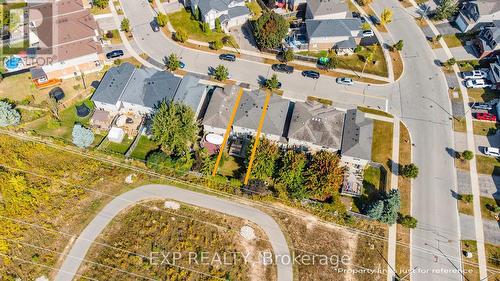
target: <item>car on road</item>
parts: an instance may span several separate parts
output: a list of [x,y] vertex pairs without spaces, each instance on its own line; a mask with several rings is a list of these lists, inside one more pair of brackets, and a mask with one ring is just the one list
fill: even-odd
[[361,16],[362,15],[358,12],[352,12],[352,17],[355,18],[360,18]]
[[179,61],[179,68],[181,69],[185,68],[185,63],[184,63],[181,61]]
[[480,120],[491,121],[495,121],[497,120],[496,116],[490,113],[484,113],[480,112],[475,114],[476,119]]
[[123,50],[114,50],[112,51],[107,53],[106,56],[107,59],[111,59],[120,57],[124,55],[124,54]]
[[306,71],[302,71],[302,76],[311,78],[315,79],[319,79],[320,75],[320,73],[316,71],[310,70],[304,70]]
[[365,30],[362,32],[362,36],[365,37],[370,37],[374,36],[374,32],[371,30]]
[[471,106],[472,109],[481,110],[486,110],[488,111],[493,109],[493,106],[491,104],[487,103],[473,103]]
[[340,78],[336,78],[336,83],[344,85],[353,85],[353,80],[351,78],[345,77],[338,77]]
[[273,64],[271,68],[275,71],[278,72],[288,73],[287,74],[293,73],[294,69],[292,66],[289,66],[285,64]]
[[160,31],[160,27],[155,18],[154,20],[150,22],[150,25],[151,27],[154,32],[158,32]]
[[220,56],[219,54],[219,59],[233,62],[236,60],[236,56],[232,54],[221,54]]
[[488,82],[484,79],[469,79],[465,81],[465,86],[468,88],[483,88],[490,87],[491,85],[487,83]]
[[462,78],[467,79],[480,79],[485,78],[487,77],[487,73],[485,71],[479,70],[475,70],[471,71],[468,71],[460,73],[462,74]]
[[369,18],[372,23],[376,25],[380,25],[381,23],[380,19],[375,15],[369,15]]
[[360,16],[360,19],[362,23],[365,23],[366,22],[366,18],[364,16]]
[[500,157],[500,148],[488,147],[484,147],[483,152],[486,155],[496,157]]

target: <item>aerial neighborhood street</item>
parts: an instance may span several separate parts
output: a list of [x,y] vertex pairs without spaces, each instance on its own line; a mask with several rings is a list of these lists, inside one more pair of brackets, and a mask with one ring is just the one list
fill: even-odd
[[0,280],[458,280],[500,280],[500,42],[500,1],[491,0],[92,0],[8,1],[2,4],[2,38],[0,94]]

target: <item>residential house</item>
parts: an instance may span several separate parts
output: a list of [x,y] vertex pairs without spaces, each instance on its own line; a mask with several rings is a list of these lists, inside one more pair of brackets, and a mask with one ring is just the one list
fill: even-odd
[[495,21],[490,25],[482,28],[478,35],[473,41],[474,46],[477,52],[479,58],[483,58],[492,55],[500,50],[500,19]]
[[[225,133],[233,107],[236,101],[239,90],[239,88],[234,86],[229,86],[224,88],[217,88],[212,95],[202,122],[205,133],[213,133],[221,135]],[[236,115],[232,127],[232,135],[241,136],[247,137],[256,135],[266,97],[265,91],[260,90],[244,91],[237,109]],[[291,102],[276,95],[273,95],[270,100],[267,112],[261,132],[261,136],[276,142],[286,142],[286,124]]]
[[496,0],[474,0],[470,1],[465,1],[460,4],[460,9],[458,14],[454,22],[457,26],[461,32],[467,32],[471,30],[476,30],[483,26],[496,20],[500,20],[500,1]]
[[306,28],[308,40],[308,46],[309,50],[328,50],[333,48],[335,50],[340,54],[351,54],[359,43],[362,37],[361,20],[356,18],[351,18],[349,19],[339,19],[317,20],[306,20]]
[[371,160],[371,158],[373,135],[373,119],[367,118],[365,117],[365,113],[355,109],[351,109],[346,112],[340,154],[341,152],[342,161],[349,164],[358,165],[362,167],[366,166]]
[[93,95],[91,99],[94,103],[97,109],[103,110],[109,112],[113,115],[120,113],[132,113],[138,115],[142,115],[151,114],[157,106],[163,101],[178,101],[186,104],[191,107],[197,115],[201,112],[206,93],[206,87],[200,83],[198,79],[188,75],[183,79],[175,76],[169,72],[162,71],[158,71],[152,68],[137,68],[129,63],[124,63],[117,67],[113,67],[105,74]]
[[491,83],[492,84],[491,89],[498,90],[500,90],[500,56],[497,56],[497,61],[493,63],[490,64],[488,74],[488,78]]
[[99,38],[98,26],[93,16],[87,8],[83,4],[82,0],[61,0],[55,2],[39,4],[31,4],[28,6],[29,18],[31,57],[36,60],[38,67],[38,76],[35,78],[36,82],[43,83],[52,79],[62,79],[69,78],[101,70],[103,69],[104,56],[102,47]]
[[331,106],[327,106],[317,102],[306,102],[299,102],[295,103],[288,130],[288,145],[298,147],[311,151],[326,150],[333,152],[340,150],[344,123],[345,112],[340,111]]
[[208,23],[211,29],[215,29],[215,22],[218,17],[222,27],[226,32],[231,28],[242,25],[249,19],[251,18],[251,11],[246,7],[245,0],[191,0],[185,2],[191,9],[192,13],[200,12],[202,21]]
[[306,15],[306,19],[324,20],[329,19],[346,19],[348,14],[349,10],[346,0],[307,0]]

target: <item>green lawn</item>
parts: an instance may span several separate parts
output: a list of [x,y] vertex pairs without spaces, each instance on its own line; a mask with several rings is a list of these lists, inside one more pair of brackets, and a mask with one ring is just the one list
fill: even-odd
[[216,40],[220,40],[227,35],[224,33],[219,33],[212,30],[208,35],[202,31],[200,22],[197,21],[191,18],[191,13],[187,10],[182,10],[168,15],[170,21],[172,25],[175,30],[182,29],[189,34],[189,38],[194,40],[206,42],[211,42]]
[[376,109],[359,106],[358,105],[358,110],[362,111],[363,112],[386,117],[393,118],[393,115],[384,111],[378,110]]
[[[363,46],[362,50],[352,55],[346,56],[337,56],[339,63],[338,67],[344,69],[349,69],[356,72],[361,73],[364,67],[364,73],[368,73],[377,75],[385,77],[388,77],[388,73],[387,64],[384,57],[383,50],[377,45],[372,46],[364,47]],[[307,51],[299,52],[298,54],[315,57],[328,57],[328,51],[323,50],[317,52]],[[364,59],[369,53],[373,53],[373,58],[372,62],[367,62],[366,65]]]
[[219,174],[220,174],[227,177],[232,177],[236,178],[239,177],[241,170],[243,166],[243,161],[241,158],[237,158],[232,156],[225,156],[222,164],[219,168],[218,170]]
[[82,102],[77,103],[59,112],[60,118],[60,122],[56,122],[51,116],[47,116],[38,120],[31,124],[28,128],[33,130],[42,135],[57,137],[70,141],[73,127],[75,123],[79,123],[85,126],[89,126],[89,121],[92,115],[92,112],[94,108],[93,102],[89,100],[82,101],[91,109],[91,113],[87,117],[83,118],[78,117],[76,113],[76,106],[81,104]]
[[133,152],[132,151],[131,157],[136,159],[145,160],[147,155],[150,151],[156,150],[158,147],[158,145],[147,137],[147,136],[142,135],[137,146]]
[[485,102],[489,101],[493,99],[500,98],[500,91],[498,90],[494,90],[483,88],[485,89],[467,89],[468,97],[469,95],[470,102]]
[[361,212],[364,208],[367,205],[374,200],[377,199],[380,194],[380,192],[384,190],[383,185],[384,187],[384,172],[380,168],[369,166],[364,170],[363,177],[363,188],[361,196],[353,199],[352,207],[354,212]]
[[10,99],[16,101],[20,101],[32,95],[36,98],[39,92],[35,87],[31,80],[30,72],[26,73],[10,76],[3,79],[0,83],[0,97]]
[[379,163],[383,166],[382,177],[386,177],[384,181],[386,183],[385,187],[386,189],[390,187],[390,171],[389,162],[392,157],[392,145],[393,127],[393,123],[385,122],[377,120],[374,120],[373,136],[372,149],[372,161]]
[[499,127],[500,127],[500,123],[487,122],[477,121],[473,121],[473,130],[474,134],[479,135],[487,136],[495,134]]
[[90,11],[92,14],[97,15],[103,14],[107,14],[111,13],[110,8],[108,7],[102,8],[102,9],[96,6],[95,6],[91,8]]
[[495,214],[499,214],[494,212],[496,207],[500,207],[500,200],[495,200],[494,198],[490,197],[480,197],[481,207],[481,214],[482,212],[483,219],[496,220],[495,215]]
[[99,148],[100,149],[109,152],[121,154],[125,154],[125,153],[133,142],[133,138],[128,138],[130,137],[126,136],[121,143],[117,143],[111,142],[107,139],[103,142]]
[[500,175],[500,162],[498,159],[491,157],[480,155],[475,155],[477,165],[477,169],[478,173],[482,174],[493,175]]
[[246,5],[250,10],[252,13],[252,19],[254,20],[258,19],[261,15],[262,13],[262,9],[258,3],[256,2],[258,1],[255,1],[251,2],[247,2]]
[[494,268],[499,269],[500,269],[500,248],[498,245],[486,244],[485,245],[486,255],[487,261],[487,265]]
[[108,39],[111,41],[111,44],[116,45],[121,44],[122,42],[118,29],[113,29],[115,30],[110,30],[112,34],[112,38]]
[[459,33],[455,34],[448,34],[443,36],[443,38],[449,48],[464,46],[467,41],[472,39],[475,37],[474,33],[468,33],[462,34]]

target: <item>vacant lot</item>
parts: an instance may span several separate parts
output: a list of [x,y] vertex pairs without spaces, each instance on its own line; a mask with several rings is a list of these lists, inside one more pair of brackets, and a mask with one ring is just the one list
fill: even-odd
[[[178,210],[165,209],[163,201],[144,202],[117,216],[99,238],[99,243],[116,246],[120,249],[108,247],[104,245],[94,245],[89,251],[87,259],[123,270],[122,272],[94,264],[84,263],[79,274],[92,278],[98,278],[102,280],[128,280],[135,279],[139,276],[164,280],[216,280],[220,278],[228,280],[275,280],[275,268],[271,266],[266,266],[259,262],[260,251],[272,251],[270,244],[266,241],[267,237],[256,227],[252,225],[256,232],[258,238],[250,241],[244,239],[239,233],[240,227],[250,223],[240,219],[184,205]],[[178,252],[181,258],[174,263],[180,267],[156,264],[164,258],[161,254],[173,253]],[[249,253],[251,260],[246,264],[242,255],[232,256],[232,252]],[[197,256],[198,264],[189,259],[190,253]],[[209,259],[205,260],[201,258],[202,253],[206,253]],[[221,261],[213,260],[217,255],[221,256]],[[159,257],[159,260],[150,260],[151,256]],[[199,274],[194,271],[202,272],[208,275]]]
[[[0,211],[0,253],[6,255],[52,267],[57,266],[61,261],[60,256],[69,242],[72,234],[78,234],[86,224],[109,198],[100,193],[84,190],[81,186],[109,194],[116,194],[130,187],[122,184],[129,171],[107,166],[95,161],[72,154],[53,149],[41,144],[23,142],[0,134],[0,165],[0,189],[2,200]],[[34,280],[42,275],[52,280],[53,276],[50,268],[29,264],[13,258],[2,258],[0,265],[0,280],[13,280],[17,278],[24,280]],[[146,177],[140,176],[137,180],[139,184]],[[53,251],[44,250],[36,247],[42,247]]]

